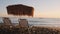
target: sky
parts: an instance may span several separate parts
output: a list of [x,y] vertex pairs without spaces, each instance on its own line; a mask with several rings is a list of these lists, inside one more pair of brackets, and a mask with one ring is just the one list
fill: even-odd
[[0,17],[9,16],[11,17],[13,15],[9,15],[8,16],[6,7],[9,5],[20,4],[24,4],[25,5],[34,7],[34,17],[38,17],[47,18],[60,18],[60,0],[0,0]]

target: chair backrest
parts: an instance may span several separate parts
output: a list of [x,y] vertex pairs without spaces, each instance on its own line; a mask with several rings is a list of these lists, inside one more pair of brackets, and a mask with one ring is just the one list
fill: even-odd
[[11,20],[9,18],[5,17],[3,17],[4,26],[5,25],[12,25]]
[[19,26],[22,27],[28,27],[28,21],[25,19],[19,19]]

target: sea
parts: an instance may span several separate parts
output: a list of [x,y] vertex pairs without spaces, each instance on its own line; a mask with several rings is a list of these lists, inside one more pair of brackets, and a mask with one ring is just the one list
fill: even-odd
[[[59,27],[60,29],[60,18],[19,18],[13,17],[9,17],[9,18],[14,25],[18,24],[19,22],[18,23],[19,19],[27,19],[29,26],[42,26],[55,27]],[[3,19],[4,18],[0,17],[0,23],[3,23]]]

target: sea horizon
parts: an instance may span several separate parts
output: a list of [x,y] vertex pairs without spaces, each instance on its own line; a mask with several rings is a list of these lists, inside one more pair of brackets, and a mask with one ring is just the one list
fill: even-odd
[[[16,24],[20,23],[18,21],[18,19],[27,19],[29,25],[36,26],[44,26],[55,27],[59,27],[60,25],[60,18],[11,18],[13,17],[9,18],[14,25],[14,23]],[[3,23],[3,19],[4,18],[0,17],[0,23]]]

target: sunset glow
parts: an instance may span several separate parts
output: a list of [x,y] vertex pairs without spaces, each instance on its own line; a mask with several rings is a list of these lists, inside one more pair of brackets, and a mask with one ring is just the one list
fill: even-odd
[[34,17],[38,17],[41,18],[39,17],[44,18],[60,18],[60,0],[35,0],[37,1],[33,0],[26,0],[28,1],[24,0],[0,0],[0,16],[2,17],[6,17],[6,16],[10,17],[8,16],[12,17],[12,16],[7,14],[7,11],[6,6],[16,4],[23,4],[29,6],[34,7]]

